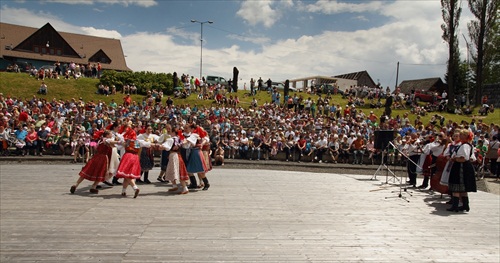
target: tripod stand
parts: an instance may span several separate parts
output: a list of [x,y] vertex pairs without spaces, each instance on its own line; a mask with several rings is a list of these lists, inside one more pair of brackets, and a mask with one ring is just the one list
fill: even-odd
[[[400,181],[400,179],[398,179],[395,173],[387,166],[386,162],[386,158],[387,150],[390,148],[388,147],[393,147],[393,149],[397,149],[396,148],[392,143],[393,142],[388,142],[388,143],[384,150],[383,148],[381,155],[382,155],[382,158],[381,163],[376,171],[370,180],[373,180],[377,178],[377,174],[385,168],[386,174],[386,180],[385,184],[388,184],[389,180],[393,180],[393,183],[397,182],[396,181],[396,180]],[[389,172],[391,175],[391,179],[389,179]]]
[[[400,174],[400,178],[399,180],[400,182],[399,187],[399,191],[391,191],[394,193],[398,193],[398,195],[397,197],[402,199],[408,202],[411,202],[406,198],[408,197],[403,196],[403,192],[411,196],[412,196],[412,192],[408,192],[408,188],[407,188],[406,184],[402,184],[407,180],[403,180],[403,174],[408,174],[403,172]],[[408,161],[413,163],[415,166],[421,168],[418,164],[414,162],[411,158],[401,151],[390,142],[389,142],[395,149],[402,156]],[[385,197],[385,199],[391,198],[395,198],[393,197]],[[408,167],[407,165],[407,169],[408,171]]]

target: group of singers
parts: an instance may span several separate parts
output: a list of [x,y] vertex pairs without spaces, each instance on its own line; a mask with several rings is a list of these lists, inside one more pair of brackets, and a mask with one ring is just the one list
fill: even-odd
[[[408,159],[407,163],[408,179],[407,184],[416,187],[417,181],[417,173],[423,174],[423,183],[417,188],[426,189],[429,185],[429,181],[432,176],[440,176],[437,181],[440,185],[430,187],[441,192],[442,186],[447,186],[443,193],[447,193],[451,195],[451,201],[449,202],[452,206],[447,211],[470,211],[468,192],[477,192],[476,178],[473,164],[476,160],[474,149],[471,143],[474,135],[467,129],[461,130],[455,130],[450,140],[443,132],[436,135],[429,135],[421,141],[416,133],[409,134],[406,139],[402,148],[402,153],[407,155]],[[437,162],[442,158],[443,162]]]
[[[164,182],[171,182],[173,187],[167,191],[183,194],[189,193],[189,189],[197,189],[208,190],[210,185],[205,173],[211,170],[210,148],[208,134],[203,128],[192,122],[173,127],[167,124],[161,135],[154,134],[151,126],[147,126],[144,131],[138,135],[131,121],[127,121],[121,125],[116,122],[95,133],[93,138],[98,142],[97,151],[82,169],[75,184],[71,186],[70,191],[73,195],[81,182],[85,179],[93,182],[89,193],[98,194],[99,183],[103,182],[108,185],[121,184],[122,188],[121,196],[127,196],[126,190],[130,184],[134,192],[135,199],[140,191],[135,181],[149,184],[149,172],[154,166],[154,157],[153,153],[156,149],[161,151],[161,170],[157,180]],[[195,172],[200,180],[200,185],[197,184]],[[123,177],[123,184],[117,181]],[[108,182],[113,177],[113,183]]]

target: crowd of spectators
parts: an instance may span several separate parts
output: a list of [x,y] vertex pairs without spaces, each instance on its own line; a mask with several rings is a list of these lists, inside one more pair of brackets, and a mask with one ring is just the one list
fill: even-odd
[[[358,95],[354,87],[342,93],[348,100],[346,105],[338,104],[333,94],[322,94],[313,100],[307,93],[295,93],[280,99],[282,92],[275,90],[269,93],[270,100],[260,105],[255,98],[249,107],[241,106],[236,95],[216,85],[204,89],[212,94],[214,101],[210,106],[202,106],[185,104],[175,105],[171,96],[164,100],[161,91],[149,91],[142,101],[132,101],[128,93],[120,105],[113,100],[108,104],[102,101],[85,101],[81,98],[66,100],[47,100],[43,97],[19,98],[0,95],[0,135],[3,153],[9,153],[9,146],[15,149],[14,154],[25,155],[42,155],[48,151],[54,154],[72,154],[75,161],[80,159],[87,160],[92,153],[96,144],[92,139],[95,132],[106,127],[115,121],[122,122],[132,121],[138,133],[144,132],[146,126],[151,124],[156,134],[162,134],[166,124],[177,125],[193,121],[203,126],[210,133],[212,156],[220,158],[237,158],[255,160],[282,159],[288,161],[338,162],[355,164],[380,162],[380,149],[376,149],[374,143],[374,133],[378,130],[393,130],[397,135],[393,143],[400,148],[408,140],[411,133],[422,139],[430,135],[444,134],[450,136],[457,128],[465,128],[474,132],[474,145],[488,146],[493,137],[499,134],[499,124],[484,124],[481,119],[457,123],[436,114],[425,124],[419,116],[415,116],[414,121],[410,121],[410,111],[401,115],[391,115],[386,102],[396,96],[382,91],[374,93],[369,92],[364,96]],[[368,100],[370,104],[375,101],[375,108],[386,107],[386,112],[381,116],[377,116],[366,104],[358,103],[364,99]],[[201,85],[190,92],[204,93]],[[394,153],[394,161],[403,160]],[[227,99],[216,99],[219,94]]]

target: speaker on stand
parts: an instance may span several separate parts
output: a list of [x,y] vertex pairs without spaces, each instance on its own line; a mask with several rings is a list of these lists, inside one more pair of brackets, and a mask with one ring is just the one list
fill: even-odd
[[389,173],[391,173],[393,181],[399,180],[393,171],[392,172],[386,164],[387,154],[388,148],[392,146],[391,142],[394,138],[395,131],[391,130],[378,130],[374,132],[375,139],[374,137],[374,148],[381,151],[382,160],[380,165],[370,180],[376,179],[378,172],[385,168],[386,170],[386,185],[389,180]]

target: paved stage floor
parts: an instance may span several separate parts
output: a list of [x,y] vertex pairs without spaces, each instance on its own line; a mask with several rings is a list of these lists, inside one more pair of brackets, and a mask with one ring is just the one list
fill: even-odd
[[[120,186],[101,190],[97,196],[88,193],[90,182],[84,181],[74,195],[69,193],[70,187],[76,180],[82,165],[18,164],[0,164],[0,262],[322,262],[500,262],[500,196],[483,192],[471,193],[471,211],[467,213],[446,212],[446,200],[428,191],[401,192],[403,198],[399,197],[399,186],[393,183],[384,184],[386,177],[378,175],[377,180],[370,180],[371,175],[353,175],[261,170],[216,169],[208,174],[212,187],[207,191],[199,191],[180,196],[167,193],[171,185],[158,182],[150,185],[140,185],[141,193],[137,199],[131,198],[132,190],[128,189],[129,197],[122,198]],[[160,169],[156,168],[150,173],[150,179],[156,179]]]

